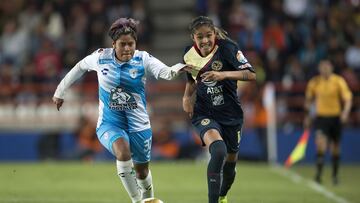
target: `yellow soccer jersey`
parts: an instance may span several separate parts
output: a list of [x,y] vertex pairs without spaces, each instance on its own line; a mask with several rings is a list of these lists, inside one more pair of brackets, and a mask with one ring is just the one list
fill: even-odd
[[317,76],[310,80],[307,86],[306,93],[306,98],[311,100],[315,99],[316,111],[317,116],[339,116],[341,112],[342,106],[342,101],[352,99],[352,94],[348,86],[345,81],[340,75],[333,74],[327,79],[320,76]]

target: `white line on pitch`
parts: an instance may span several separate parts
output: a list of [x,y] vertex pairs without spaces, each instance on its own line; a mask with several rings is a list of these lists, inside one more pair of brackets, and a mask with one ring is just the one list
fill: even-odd
[[337,203],[350,203],[349,201],[339,196],[328,190],[324,187],[319,184],[315,183],[314,181],[308,180],[302,177],[298,174],[297,173],[286,169],[281,166],[277,165],[275,165],[271,167],[273,171],[274,171],[279,174],[290,179],[294,182],[298,184],[302,183],[300,182],[305,182],[308,187],[317,192],[321,194],[331,200],[332,200]]

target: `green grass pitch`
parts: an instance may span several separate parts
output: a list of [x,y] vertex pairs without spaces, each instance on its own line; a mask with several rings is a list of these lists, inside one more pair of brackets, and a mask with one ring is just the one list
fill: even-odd
[[[116,175],[115,163],[107,162],[84,163],[79,162],[45,162],[41,163],[0,163],[0,203],[122,203],[129,203],[130,201],[119,179]],[[266,164],[243,162],[239,162],[237,166],[237,177],[229,195],[229,203],[328,203],[335,202],[350,203],[360,203],[360,165],[342,166],[340,173],[341,181],[339,186],[332,186],[330,176],[330,167],[327,166],[324,176],[324,182],[320,189],[322,193],[310,186],[315,185],[311,180],[314,171],[312,166],[300,165],[296,166],[289,171],[279,167],[273,167]],[[205,175],[206,163],[202,162],[174,162],[152,162],[151,166],[155,187],[155,196],[161,199],[166,203],[207,203],[207,188]]]

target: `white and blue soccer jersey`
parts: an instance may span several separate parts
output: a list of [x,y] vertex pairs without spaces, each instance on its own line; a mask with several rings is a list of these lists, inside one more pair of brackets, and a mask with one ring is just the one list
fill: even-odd
[[146,74],[151,73],[156,79],[160,78],[169,80],[177,76],[178,71],[185,65],[179,64],[169,67],[145,51],[140,51],[136,50],[132,59],[127,62],[120,62],[115,57],[115,51],[111,48],[99,49],[76,64],[72,70],[66,75],[59,85],[54,96],[58,98],[64,98],[65,90],[75,81],[79,78],[87,71],[97,71],[99,87],[99,116],[97,125],[98,135],[107,131],[111,126],[123,129],[128,132],[138,132],[150,128],[150,122],[146,107],[145,88]]

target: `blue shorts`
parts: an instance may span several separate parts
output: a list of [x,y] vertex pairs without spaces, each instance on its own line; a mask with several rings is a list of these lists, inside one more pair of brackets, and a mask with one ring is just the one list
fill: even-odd
[[206,132],[211,129],[216,129],[219,133],[226,145],[228,154],[229,153],[237,153],[239,150],[242,131],[242,124],[232,126],[224,125],[223,125],[212,119],[206,118],[201,118],[197,119],[193,119],[192,122],[196,130],[199,134],[202,141],[203,146],[205,146],[205,144],[203,140],[203,138]]
[[122,129],[114,126],[110,127],[110,129],[107,125],[107,130],[103,131],[102,126],[97,130],[97,135],[99,140],[104,147],[115,156],[113,151],[112,146],[115,141],[120,138],[124,138],[128,142],[130,147],[131,155],[133,162],[138,163],[146,163],[150,161],[151,157],[152,134],[151,129],[147,129],[142,131],[129,133]]

